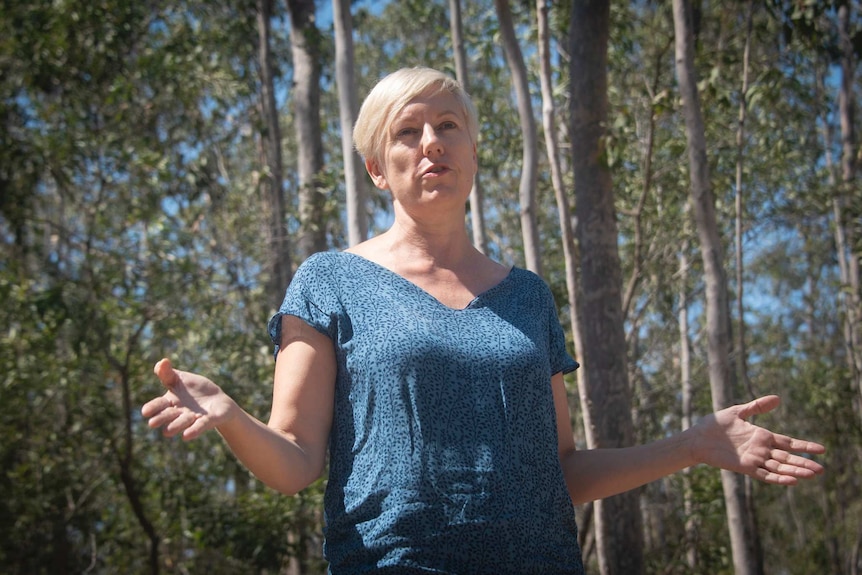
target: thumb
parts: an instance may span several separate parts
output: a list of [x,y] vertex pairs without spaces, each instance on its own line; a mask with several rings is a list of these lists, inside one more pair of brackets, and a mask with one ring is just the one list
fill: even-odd
[[173,388],[175,384],[179,382],[179,376],[172,366],[170,359],[166,358],[163,358],[154,365],[154,372],[166,388],[171,389]]
[[770,395],[766,396],[760,397],[742,406],[739,412],[739,417],[746,420],[750,417],[763,414],[773,410],[780,404],[780,397],[776,395]]

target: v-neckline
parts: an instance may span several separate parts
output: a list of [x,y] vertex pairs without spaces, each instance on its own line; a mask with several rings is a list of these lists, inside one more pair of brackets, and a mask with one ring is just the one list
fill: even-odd
[[515,266],[511,266],[504,277],[496,283],[473,297],[465,306],[460,308],[449,306],[428,291],[411,280],[383,265],[373,261],[361,255],[344,251],[340,253],[356,258],[410,286],[425,297],[433,301],[440,307],[453,312],[458,312],[467,310],[474,306],[476,302],[495,291],[508,282],[514,273]]

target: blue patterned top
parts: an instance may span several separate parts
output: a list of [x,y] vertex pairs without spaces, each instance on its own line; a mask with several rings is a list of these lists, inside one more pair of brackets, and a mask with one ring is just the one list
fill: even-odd
[[552,374],[573,371],[578,365],[569,357],[550,290],[539,276],[519,268],[460,310],[449,308],[412,282],[365,258],[341,251],[315,254],[299,268],[268,331],[278,346],[282,314],[296,315],[333,340],[338,365],[330,446],[329,476],[325,497],[325,553],[332,575],[378,572],[477,574],[583,574],[574,511],[559,463],[554,406],[550,381]]

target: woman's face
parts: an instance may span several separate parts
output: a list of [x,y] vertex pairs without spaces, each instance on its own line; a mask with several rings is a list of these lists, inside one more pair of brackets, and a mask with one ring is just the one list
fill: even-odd
[[430,203],[450,202],[463,208],[469,195],[477,168],[476,147],[470,136],[463,110],[458,99],[448,91],[423,94],[413,99],[393,118],[382,149],[381,160],[365,162],[367,168],[377,188],[390,190],[394,201],[407,210]]

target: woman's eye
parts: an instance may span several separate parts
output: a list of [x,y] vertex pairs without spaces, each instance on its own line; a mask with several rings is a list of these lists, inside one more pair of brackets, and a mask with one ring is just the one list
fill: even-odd
[[456,123],[452,121],[447,121],[445,122],[444,122],[440,125],[440,129],[448,130],[449,129],[453,129],[457,127]]
[[396,137],[400,138],[409,136],[414,135],[417,131],[417,129],[410,127],[400,129],[396,133]]

